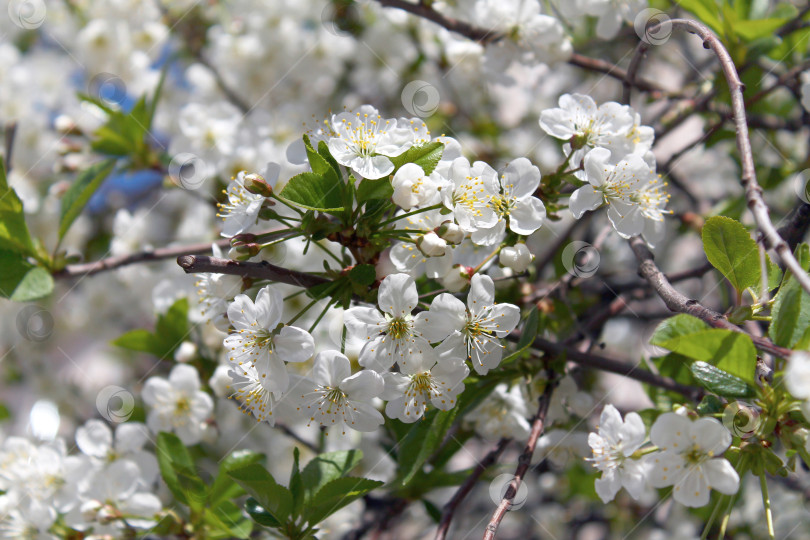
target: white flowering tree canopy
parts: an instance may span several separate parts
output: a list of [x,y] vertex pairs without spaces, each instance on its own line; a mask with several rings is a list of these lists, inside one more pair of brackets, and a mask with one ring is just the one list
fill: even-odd
[[0,12],[0,304],[0,517],[0,539],[285,538],[292,540],[386,538],[810,538],[810,476],[810,7],[805,0],[301,0],[6,0]]

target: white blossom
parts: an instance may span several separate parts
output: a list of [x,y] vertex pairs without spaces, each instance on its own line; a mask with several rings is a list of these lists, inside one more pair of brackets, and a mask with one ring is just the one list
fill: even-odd
[[412,312],[418,303],[418,295],[414,279],[405,274],[391,274],[384,279],[380,285],[378,293],[379,310],[371,307],[352,307],[343,314],[348,331],[366,341],[360,353],[359,361],[362,366],[381,372],[388,370],[396,362],[403,371],[411,362],[422,365],[422,358],[433,359],[435,355],[431,346],[422,336],[422,330]]
[[266,286],[259,291],[254,302],[245,294],[237,295],[228,308],[228,318],[234,329],[224,340],[224,345],[232,362],[244,370],[245,364],[255,368],[264,387],[270,392],[284,391],[288,388],[289,382],[285,362],[302,362],[311,358],[314,352],[314,340],[307,331],[293,326],[280,326],[283,310],[283,297],[276,286]]
[[639,498],[645,488],[647,469],[647,462],[639,458],[632,457],[646,440],[646,429],[640,416],[635,412],[628,413],[623,422],[619,411],[611,404],[605,406],[601,414],[597,433],[589,433],[588,442],[593,452],[593,457],[589,459],[595,467],[601,471],[601,477],[595,480],[595,490],[604,503],[611,501],[623,486],[634,499]]
[[520,242],[512,246],[503,247],[499,253],[499,261],[506,267],[518,273],[526,271],[530,265],[534,258],[525,243]]
[[434,298],[428,312],[420,313],[418,317],[425,336],[431,342],[442,342],[436,349],[441,361],[462,362],[469,359],[477,373],[483,375],[500,364],[503,354],[503,346],[500,341],[516,327],[520,319],[520,309],[512,304],[501,304],[495,303],[494,283],[489,276],[476,274],[472,278],[466,305],[449,293],[443,293]]
[[376,430],[384,421],[382,415],[374,407],[371,400],[380,396],[384,389],[384,381],[381,375],[371,370],[362,370],[352,375],[350,362],[346,356],[336,351],[327,350],[316,354],[311,373],[307,376],[293,376],[293,383],[287,397],[300,413],[308,419],[308,425],[313,423],[323,426],[346,426],[357,431],[368,432]]
[[203,423],[213,413],[213,401],[207,393],[201,390],[198,372],[193,366],[179,363],[172,368],[168,380],[161,377],[151,377],[145,383],[142,394],[143,400],[149,408],[146,424],[153,433],[164,431],[175,433],[184,444],[191,445],[200,441],[203,433]]
[[650,431],[651,442],[658,447],[660,451],[649,455],[648,459],[652,467],[649,479],[652,486],[658,488],[674,485],[672,493],[676,501],[690,507],[704,507],[709,501],[711,488],[727,495],[734,495],[739,487],[739,475],[728,460],[720,456],[730,445],[732,438],[730,433],[718,419],[704,417],[693,421],[685,416],[675,413],[665,413],[657,418]]
[[448,361],[437,363],[434,356],[422,355],[407,363],[399,373],[387,372],[383,374],[385,382],[385,390],[382,397],[388,401],[385,411],[388,417],[411,423],[424,416],[429,403],[441,410],[450,410],[455,406],[457,397],[464,389],[464,380],[470,372],[463,362]]
[[394,165],[390,158],[401,154],[414,144],[415,139],[411,130],[399,125],[396,119],[384,119],[375,108],[369,105],[363,105],[355,113],[345,112],[331,116],[331,126],[335,136],[328,139],[328,149],[337,162],[350,168],[363,178],[376,179],[390,174],[394,169]]
[[265,200],[264,196],[249,192],[244,186],[246,171],[241,171],[231,180],[225,193],[228,199],[227,203],[220,203],[218,216],[223,220],[221,236],[226,237],[232,237],[238,234],[246,232],[257,223],[260,210]]

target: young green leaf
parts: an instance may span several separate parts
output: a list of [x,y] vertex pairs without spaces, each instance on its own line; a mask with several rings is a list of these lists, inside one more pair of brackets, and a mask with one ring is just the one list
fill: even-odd
[[723,274],[737,291],[741,292],[751,286],[757,291],[760,285],[761,269],[759,259],[759,251],[757,245],[743,225],[732,219],[721,216],[715,216],[706,221],[702,231],[702,235],[704,250],[710,263]]
[[325,176],[310,172],[305,172],[292,177],[280,192],[278,196],[287,202],[300,207],[332,214],[344,211],[342,196],[343,182],[335,179],[333,175]]
[[685,314],[678,314],[661,322],[656,329],[650,339],[650,343],[654,345],[660,345],[664,342],[679,336],[687,335],[705,330],[709,328],[707,324],[701,320],[693,316]]
[[158,433],[156,455],[161,474],[169,489],[177,500],[198,511],[204,507],[206,493],[206,486],[196,471],[194,463],[188,450],[178,437],[170,433],[162,432]]
[[711,392],[723,397],[736,398],[742,398],[751,397],[756,394],[753,389],[742,379],[731,374],[708,363],[701,361],[695,361],[691,367],[691,372],[699,384]]
[[0,275],[0,296],[19,302],[24,302],[39,299],[51,293],[54,286],[53,278],[49,272],[43,268],[31,264],[20,254],[15,252],[0,250],[0,267],[2,271]]
[[750,383],[755,385],[756,350],[749,336],[741,333],[723,329],[709,329],[693,333],[677,336],[670,339],[658,341],[654,343],[671,351],[696,360],[707,362]]
[[305,493],[305,500],[309,500],[324,486],[331,481],[346,475],[359,464],[363,456],[362,452],[358,450],[349,450],[324,453],[310,460],[301,473],[302,480]]
[[230,470],[228,474],[252,497],[256,500],[261,507],[278,521],[282,523],[286,522],[292,509],[293,501],[292,495],[287,488],[276,483],[271,474],[261,465],[257,463],[253,463]]
[[435,142],[414,146],[398,156],[390,158],[395,166],[395,170],[392,174],[403,165],[409,163],[414,163],[420,166],[426,175],[430,175],[434,170],[441,159],[444,149],[444,144],[437,141]]
[[331,481],[325,485],[315,494],[307,508],[305,517],[310,524],[317,524],[333,513],[384,484],[383,482],[364,478],[342,477]]
[[206,500],[207,505],[211,507],[217,506],[224,501],[229,501],[244,494],[244,490],[228,475],[228,472],[247,465],[257,463],[262,463],[266,460],[264,455],[248,450],[236,450],[230,454],[220,462],[219,466],[218,473],[208,493]]
[[0,249],[13,251],[25,255],[30,255],[34,253],[35,249],[25,221],[22,203],[15,191],[8,186],[6,177],[4,160],[0,155]]
[[394,191],[390,181],[388,178],[374,180],[364,179],[359,184],[356,195],[358,204],[361,204],[374,199],[390,199],[392,196]]
[[115,159],[111,159],[94,164],[80,174],[67,191],[62,199],[59,229],[59,239],[63,238],[69,228],[82,211],[93,194],[110,173],[115,165]]

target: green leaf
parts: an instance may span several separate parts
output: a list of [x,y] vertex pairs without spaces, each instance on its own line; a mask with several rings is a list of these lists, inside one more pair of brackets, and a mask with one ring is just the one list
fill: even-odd
[[678,4],[683,8],[693,13],[703,22],[712,28],[715,32],[722,33],[722,25],[719,16],[719,11],[714,0],[679,0]]
[[263,463],[265,459],[265,455],[248,450],[236,450],[230,454],[220,462],[217,476],[207,496],[207,506],[214,507],[225,501],[231,500],[244,494],[244,490],[228,475],[229,471],[251,464],[258,463]]
[[702,231],[703,246],[709,262],[725,276],[737,291],[741,292],[750,287],[758,288],[760,282],[761,272],[759,257],[759,251],[757,245],[743,225],[732,219],[722,216],[715,216],[706,221]]
[[293,499],[293,516],[299,516],[303,503],[305,493],[303,479],[300,470],[299,462],[300,454],[298,447],[295,447],[293,451],[294,453],[294,460],[290,475],[289,486]]
[[420,166],[426,175],[430,175],[434,170],[441,159],[444,149],[444,144],[438,141],[411,147],[401,155],[390,158],[395,166],[395,171],[405,164],[410,163],[414,163]]
[[751,397],[755,394],[754,390],[742,379],[731,374],[708,363],[700,361],[697,361],[692,364],[691,369],[692,374],[699,384],[711,392],[724,397],[742,398]]
[[0,250],[0,267],[2,271],[0,275],[0,296],[19,302],[24,302],[38,299],[47,296],[52,292],[54,285],[53,278],[47,270],[29,263],[21,254],[8,251]]
[[63,238],[69,228],[82,211],[93,194],[107,177],[115,165],[115,160],[110,159],[93,165],[79,175],[67,191],[62,199],[59,231],[59,239]]
[[768,287],[768,290],[771,291],[775,289],[780,285],[783,275],[781,269],[777,264],[772,261],[770,257],[766,255],[767,259]]
[[336,479],[345,476],[359,464],[364,454],[359,450],[347,450],[324,453],[312,459],[306,466],[301,473],[302,480],[305,493],[305,500],[310,500],[323,486]]
[[333,513],[384,484],[383,482],[364,478],[342,477],[334,480],[323,486],[312,499],[307,509],[305,517],[310,524],[317,524]]
[[686,314],[679,314],[661,322],[656,329],[650,339],[650,343],[654,345],[660,345],[664,342],[679,336],[687,335],[701,331],[710,328],[705,322],[693,316]]
[[791,19],[773,18],[766,19],[746,20],[740,20],[736,21],[733,27],[735,33],[746,41],[752,41],[762,37],[766,37],[771,35],[785,24]]
[[304,208],[333,214],[343,211],[342,192],[344,185],[342,181],[335,181],[334,177],[329,177],[311,172],[305,172],[292,177],[280,192],[279,197],[292,204]]
[[359,184],[356,195],[358,204],[361,204],[368,201],[376,199],[390,199],[392,196],[394,191],[389,178],[384,178],[376,180],[363,179]]
[[268,527],[275,528],[279,528],[282,526],[282,522],[278,520],[275,516],[262,507],[254,498],[249,497],[245,504],[245,509],[254,521],[259,524]]
[[370,286],[376,281],[376,270],[373,264],[360,264],[354,266],[349,272],[349,277],[351,281],[359,285],[366,286]]
[[31,255],[36,252],[25,221],[22,203],[15,191],[8,186],[5,171],[5,164],[1,155],[0,158],[0,249],[13,251],[25,255]]
[[146,329],[136,329],[131,331],[127,332],[111,342],[115,346],[134,351],[155,354],[158,349],[158,344],[154,335]]
[[755,384],[756,350],[749,336],[741,333],[723,329],[710,329],[680,336],[654,343],[669,350],[696,360],[707,362],[750,383]]
[[458,402],[455,407],[447,411],[437,410],[430,422],[426,419],[413,426],[402,442],[398,456],[398,477],[402,486],[407,485],[422,468],[425,462],[436,450],[442,442],[447,431],[453,423],[462,406]]
[[198,511],[204,507],[206,486],[197,473],[191,456],[187,449],[177,436],[166,432],[159,432],[157,439],[156,455],[162,477],[175,498],[192,509]]
[[799,341],[810,326],[810,296],[805,292],[794,278],[790,276],[787,281],[780,289],[775,298],[771,314],[772,320],[769,329],[769,336],[779,346],[791,348]]
[[290,514],[293,502],[292,495],[287,488],[276,483],[271,474],[261,465],[257,463],[252,463],[229,471],[228,474],[252,497],[269,513],[279,522],[285,523]]
[[204,521],[209,527],[207,538],[233,538],[244,539],[249,538],[252,531],[252,523],[250,519],[244,517],[239,506],[229,500],[225,500],[216,506],[207,508],[204,514]]

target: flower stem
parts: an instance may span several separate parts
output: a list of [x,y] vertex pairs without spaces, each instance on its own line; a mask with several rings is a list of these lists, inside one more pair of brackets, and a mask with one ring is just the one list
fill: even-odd
[[703,531],[701,535],[700,540],[706,540],[713,524],[717,516],[721,506],[724,500],[725,496],[721,496],[717,500],[711,513],[704,527]]
[[491,260],[499,253],[503,246],[500,245],[491,253],[477,266],[473,269],[472,274],[473,275],[477,273]]
[[378,225],[380,227],[393,223],[401,219],[405,218],[422,213],[442,208],[444,204],[437,204],[400,215],[396,215],[390,219],[383,222]]
[[303,315],[316,303],[321,299],[314,299],[308,304],[288,322],[287,325],[291,325],[295,322]]
[[769,538],[773,540],[775,536],[772,511],[769,496],[766,476],[764,472],[759,476],[762,496],[768,530]]

